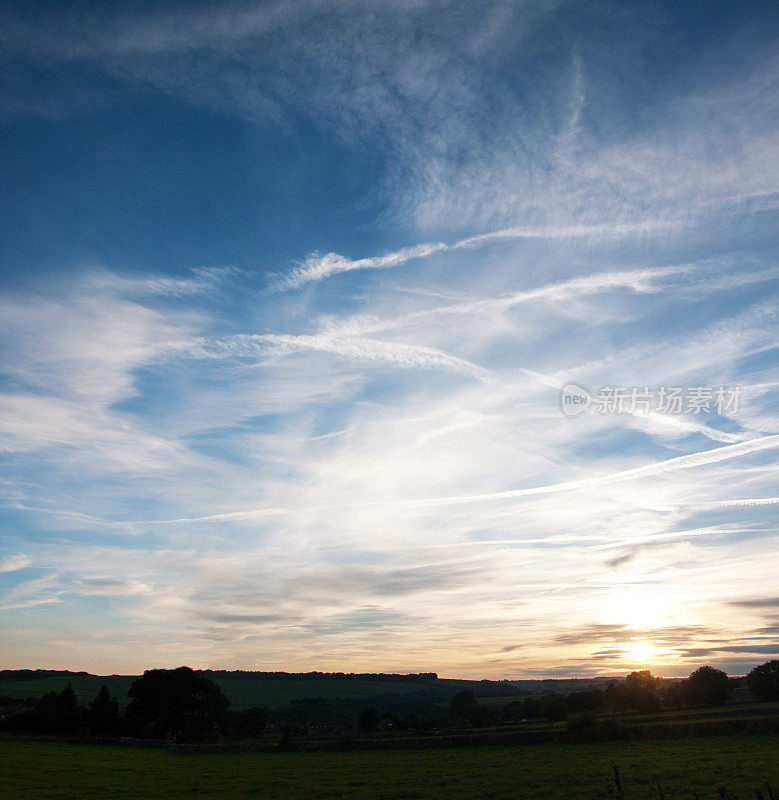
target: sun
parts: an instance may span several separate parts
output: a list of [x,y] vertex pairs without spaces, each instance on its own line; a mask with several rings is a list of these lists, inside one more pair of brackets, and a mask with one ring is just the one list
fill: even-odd
[[629,647],[624,656],[635,663],[651,663],[659,654],[658,649],[650,643],[645,641],[636,641],[630,643]]

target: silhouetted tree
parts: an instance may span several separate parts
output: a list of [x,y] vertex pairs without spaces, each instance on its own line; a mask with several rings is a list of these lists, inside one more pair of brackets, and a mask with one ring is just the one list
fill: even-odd
[[522,718],[529,719],[536,719],[542,717],[542,707],[540,702],[534,697],[526,697],[523,702],[523,713]]
[[503,706],[501,711],[502,717],[506,720],[519,720],[536,719],[542,717],[542,704],[535,698],[527,696],[522,700],[514,700]]
[[126,712],[127,721],[134,730],[141,735],[170,737],[184,741],[198,741],[214,738],[223,727],[229,702],[217,684],[185,666],[173,670],[163,669],[148,670],[131,684],[128,690],[129,703]]
[[681,682],[669,682],[663,685],[661,689],[661,697],[664,705],[667,709],[678,710],[682,708],[684,700],[683,691],[683,687]]
[[725,704],[732,693],[732,687],[726,673],[710,666],[703,666],[696,670],[686,679],[682,683],[682,695],[686,703],[693,706],[715,706]]
[[649,670],[642,670],[629,673],[623,682],[610,684],[604,692],[604,698],[607,704],[618,710],[634,710],[642,712],[650,712],[658,710],[660,706],[658,691],[661,679],[653,676]]
[[592,714],[600,710],[604,704],[604,697],[602,692],[597,689],[570,693],[567,697],[566,703],[570,713]]
[[746,679],[748,688],[757,700],[766,701],[779,700],[779,660],[775,659],[763,664],[751,670]]
[[117,699],[110,696],[107,685],[103,685],[98,694],[89,706],[87,721],[90,728],[95,734],[110,735],[118,733],[120,729],[121,721],[119,706]]
[[566,720],[568,716],[568,708],[562,697],[552,694],[542,699],[542,716],[546,719],[553,722],[561,722]]
[[455,694],[451,699],[449,709],[449,713],[451,717],[460,722],[470,722],[478,710],[478,704],[472,691],[468,690],[464,690]]
[[42,718],[50,720],[53,733],[75,733],[84,725],[84,710],[79,704],[73,686],[69,683],[58,696],[52,692],[48,697],[48,701],[44,702],[46,695],[38,705],[37,712]]
[[32,710],[16,716],[11,719],[10,729],[22,732],[50,734],[75,734],[84,727],[84,710],[79,704],[72,685],[68,685],[61,693],[53,692],[46,693],[38,700]]

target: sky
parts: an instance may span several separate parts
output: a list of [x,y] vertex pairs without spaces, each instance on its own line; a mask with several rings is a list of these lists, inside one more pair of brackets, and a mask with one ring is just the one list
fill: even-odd
[[0,14],[0,612],[3,667],[84,669],[105,674],[175,666],[303,671],[434,671],[444,676],[510,678],[615,675],[642,668],[677,677],[707,663],[736,675],[779,655],[777,333],[779,158],[777,7],[764,3],[387,0],[267,0],[253,3],[5,3]]

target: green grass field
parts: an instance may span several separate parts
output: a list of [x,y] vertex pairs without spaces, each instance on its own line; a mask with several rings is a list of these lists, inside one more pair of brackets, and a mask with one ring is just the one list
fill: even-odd
[[779,789],[779,735],[696,738],[656,742],[468,748],[398,751],[282,753],[174,754],[162,750],[0,740],[0,800],[146,800],[237,799],[342,798],[346,800],[388,800],[438,798],[449,800],[615,798],[611,761],[615,761],[620,769],[626,800],[658,797],[655,780],[659,780],[667,799],[717,798],[716,785],[725,783],[737,798],[753,800],[755,788],[768,782]]

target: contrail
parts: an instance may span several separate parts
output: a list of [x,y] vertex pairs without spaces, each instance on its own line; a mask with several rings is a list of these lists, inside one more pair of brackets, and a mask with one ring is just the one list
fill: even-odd
[[678,219],[672,221],[650,220],[638,223],[585,225],[550,227],[514,227],[468,237],[451,244],[440,242],[430,242],[408,247],[379,256],[351,259],[334,252],[323,254],[312,254],[278,284],[276,288],[298,288],[306,283],[344,272],[361,269],[384,269],[399,266],[409,261],[424,258],[436,253],[453,251],[466,248],[475,248],[494,241],[524,239],[553,239],[595,236],[623,236],[637,234],[645,234],[659,230],[677,227],[685,223]]
[[414,505],[424,506],[431,505],[444,505],[507,499],[528,496],[550,494],[624,482],[644,477],[651,477],[682,469],[691,468],[721,461],[779,446],[779,435],[769,435],[744,442],[673,458],[665,461],[606,475],[538,487],[505,491],[487,494],[459,496],[426,500],[414,501]]
[[[485,502],[561,493],[599,486],[620,483],[646,477],[652,477],[683,469],[692,468],[735,458],[779,446],[779,435],[769,435],[744,442],[686,455],[615,473],[548,485],[479,495],[465,495],[414,500],[387,501],[383,503],[355,503],[326,505],[303,508],[275,507],[158,521],[138,521],[126,524],[150,525],[177,524],[203,522],[237,521],[304,512],[323,511],[341,508],[354,508],[384,506],[399,506],[413,508],[433,507]],[[719,501],[729,505],[762,505],[779,501],[776,497],[767,499]]]

